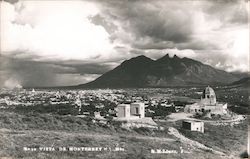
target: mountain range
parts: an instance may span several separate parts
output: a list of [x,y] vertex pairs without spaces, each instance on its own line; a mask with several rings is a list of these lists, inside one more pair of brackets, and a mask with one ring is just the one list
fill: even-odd
[[189,58],[181,58],[175,55],[171,58],[167,53],[166,55],[156,60],[153,60],[143,55],[126,60],[118,66],[112,70],[105,73],[101,76],[95,80],[88,83],[79,85],[74,87],[81,88],[120,88],[143,87],[161,87],[178,86],[182,86],[215,85],[224,85],[232,83],[241,79],[244,75],[230,73],[225,71],[214,68],[210,66]]

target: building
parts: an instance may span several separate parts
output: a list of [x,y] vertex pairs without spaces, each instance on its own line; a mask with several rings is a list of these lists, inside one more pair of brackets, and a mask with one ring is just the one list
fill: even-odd
[[159,128],[157,124],[158,123],[155,123],[151,117],[145,117],[145,104],[140,102],[134,102],[136,103],[126,104],[119,104],[117,107],[117,118],[116,118],[113,120],[120,121],[125,121],[127,122],[122,122],[121,128],[122,127],[126,129],[129,128],[137,128],[144,127],[152,129],[157,129]]
[[206,105],[216,105],[216,96],[214,90],[210,87],[209,86],[205,88],[202,94],[201,100],[201,104],[202,103]]
[[182,124],[182,128],[193,131],[196,131],[204,133],[204,122],[196,121],[183,121]]
[[131,115],[139,116],[140,118],[144,118],[145,116],[145,107],[144,103],[133,103],[130,105],[130,109]]
[[189,113],[195,114],[198,113],[208,112],[212,114],[221,114],[219,115],[226,114],[227,112],[227,103],[218,103],[216,100],[216,95],[214,91],[211,87],[209,87],[209,86],[205,88],[202,94],[201,99],[199,102],[189,105],[186,105],[184,109],[184,112]]
[[36,92],[34,88],[32,89],[32,93],[35,93]]
[[145,116],[145,107],[144,103],[143,103],[135,102],[137,103],[125,104],[119,104],[117,107],[117,117],[120,118],[128,118],[126,119],[132,118],[130,119],[135,118],[144,118]]
[[117,107],[117,117],[120,118],[129,118],[130,116],[130,105],[128,104],[119,104]]
[[102,117],[100,112],[94,112],[94,116],[97,122],[101,123],[102,124],[107,124],[107,118],[106,120],[103,116]]

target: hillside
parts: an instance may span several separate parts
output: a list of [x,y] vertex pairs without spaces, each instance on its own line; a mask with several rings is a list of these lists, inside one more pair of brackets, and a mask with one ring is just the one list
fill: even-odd
[[[206,159],[211,158],[222,159],[229,158],[227,159],[238,158],[245,149],[246,145],[245,140],[247,136],[247,122],[232,127],[230,126],[214,126],[206,123],[205,134],[187,131],[180,129],[181,122],[170,122],[166,121],[158,122],[158,124],[164,127],[164,130],[153,130],[145,128],[136,128],[128,130],[120,127],[117,124],[105,125],[93,122],[87,118],[80,118],[73,116],[61,116],[48,114],[28,113],[20,114],[1,110],[0,127],[0,156],[4,158],[26,158],[24,159],[37,158],[41,159],[48,158],[58,159],[65,158],[93,158],[97,159],[106,158],[129,158],[133,159],[144,158],[158,158],[163,159],[167,158],[192,159]],[[106,147],[114,149],[117,146],[125,149],[123,151],[69,151],[69,147]],[[178,153],[160,154],[151,153],[152,149],[159,149],[174,150]],[[170,133],[169,130],[174,128],[178,129],[181,133],[174,133],[182,137],[181,139]],[[54,151],[42,150],[39,148],[50,147],[55,149]],[[212,150],[196,147],[202,144]],[[33,148],[33,151],[24,151],[23,147]],[[180,148],[184,149],[187,153],[181,154]],[[224,153],[224,156],[213,152],[218,151]],[[65,147],[66,151],[60,151],[59,147]],[[221,140],[224,136],[228,140]]]
[[236,86],[246,87],[250,87],[250,77],[245,77],[241,79],[232,83],[231,85]]
[[153,60],[145,56],[139,56],[125,61],[118,66],[112,70],[104,74],[95,80],[86,84],[78,85],[77,87],[101,88],[132,87],[158,87],[179,86],[206,85],[227,84],[231,83],[240,79],[240,75],[236,75],[220,70],[219,70],[195,60],[184,57],[185,58],[181,58],[175,55],[171,58],[168,54],[163,57],[157,60]]

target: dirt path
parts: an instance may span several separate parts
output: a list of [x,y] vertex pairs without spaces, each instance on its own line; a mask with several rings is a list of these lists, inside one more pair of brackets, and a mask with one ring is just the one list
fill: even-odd
[[168,121],[175,122],[173,121],[184,120],[193,120],[200,121],[208,123],[215,125],[230,124],[237,124],[241,122],[242,120],[246,120],[245,119],[243,115],[237,115],[236,118],[228,120],[205,120],[193,118],[192,117],[193,114],[185,113],[173,113],[168,116],[169,117]]
[[190,120],[194,120],[194,118],[191,118],[192,114],[184,113],[172,113],[167,117],[169,117],[168,121],[174,122],[175,121],[187,119]]
[[190,139],[181,134],[180,134],[178,130],[172,127],[169,127],[169,134],[174,136],[179,139],[179,140],[185,144],[189,145],[192,149],[197,149],[197,148],[202,150],[205,151],[210,151],[214,153],[214,154],[223,155],[221,156],[225,156],[227,155],[222,152],[214,150],[213,149],[206,146],[205,145],[198,142]]

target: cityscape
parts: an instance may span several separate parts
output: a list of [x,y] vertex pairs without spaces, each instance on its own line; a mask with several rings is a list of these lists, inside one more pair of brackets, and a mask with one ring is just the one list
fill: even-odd
[[[215,87],[215,91],[210,87],[204,87],[171,88],[150,88],[118,89],[94,89],[76,90],[54,89],[25,89],[21,88],[9,89],[1,89],[0,97],[1,109],[1,117],[2,127],[13,128],[15,133],[21,133],[27,131],[35,131],[32,137],[44,135],[47,136],[49,132],[65,131],[70,134],[76,132],[80,133],[82,138],[86,138],[84,132],[92,133],[96,134],[93,140],[100,135],[110,134],[124,138],[120,133],[127,136],[126,141],[132,137],[141,142],[146,142],[143,140],[156,140],[161,137],[164,145],[164,140],[181,141],[170,150],[168,146],[154,146],[149,151],[146,147],[138,155],[144,156],[145,155],[153,157],[152,155],[157,154],[163,157],[167,154],[169,156],[181,156],[190,157],[199,154],[199,157],[207,158],[209,156],[220,157],[233,156],[241,157],[246,151],[241,150],[246,148],[246,144],[244,136],[247,137],[246,130],[248,121],[247,114],[242,114],[234,112],[241,105],[236,105],[235,97],[238,99],[238,104],[241,104],[249,100],[243,89],[236,88],[235,86],[220,86]],[[102,152],[109,156],[108,152],[113,151],[114,155],[120,154],[125,155],[133,146],[127,146],[132,143],[127,141],[121,145],[119,140],[115,142],[118,146],[100,146],[99,143],[93,145],[79,144],[75,139],[71,139],[74,144],[58,143],[53,146],[40,143],[35,146],[31,143],[24,142],[23,145],[19,145],[17,153],[25,156],[34,155],[41,152],[54,156],[51,152],[57,152],[64,151],[58,156],[67,155],[80,156],[87,152],[90,155],[94,155],[88,152]],[[214,112],[198,109],[193,113],[189,113],[190,106],[200,102],[204,94],[205,90],[209,90],[208,94],[224,102],[228,100],[227,105],[222,112]],[[236,149],[224,149],[224,144],[228,144],[226,140],[220,144],[215,141],[222,137],[220,131],[225,135],[225,128],[231,136],[230,142],[242,141],[242,145],[238,145]],[[201,151],[209,151],[201,156]],[[212,110],[212,105],[206,107]],[[46,131],[41,134],[40,129]],[[60,141],[62,137],[59,138],[56,142]],[[236,95],[234,91],[239,92]],[[218,147],[214,144],[219,144]]]
[[240,159],[249,158],[250,150],[250,85],[249,30],[250,0],[221,0],[217,1],[203,0],[185,0],[181,1],[167,0],[63,0],[50,1],[36,0],[0,0],[0,7],[0,159],[124,159]]

